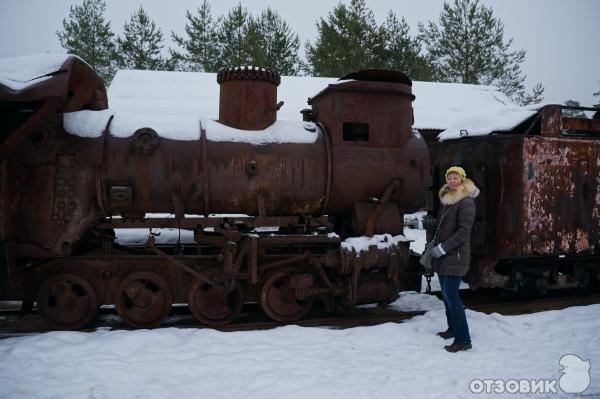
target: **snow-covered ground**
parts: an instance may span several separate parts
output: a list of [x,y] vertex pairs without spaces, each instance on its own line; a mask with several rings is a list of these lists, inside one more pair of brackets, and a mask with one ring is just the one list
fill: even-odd
[[[341,330],[288,326],[265,331],[223,332],[207,329],[182,329],[172,328],[134,331],[54,332],[0,341],[0,398],[7,398],[292,398],[436,398],[497,397],[497,394],[474,394],[469,391],[470,381],[488,379],[537,379],[556,380],[561,377],[559,361],[563,355],[574,354],[590,362],[591,386],[583,393],[585,397],[600,397],[600,304],[519,316],[505,316],[467,311],[474,347],[468,352],[450,354],[443,350],[444,341],[434,333],[445,328],[443,305],[437,298],[417,293],[405,293],[392,306],[405,310],[430,309],[426,314],[405,322]],[[570,397],[555,383],[557,391],[552,397]],[[504,393],[501,397],[515,397],[519,395]]]

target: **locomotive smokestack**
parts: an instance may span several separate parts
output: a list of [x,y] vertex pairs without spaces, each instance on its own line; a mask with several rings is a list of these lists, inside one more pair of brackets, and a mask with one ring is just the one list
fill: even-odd
[[274,123],[276,119],[276,113],[278,108],[277,99],[277,87],[280,83],[280,76],[277,72],[262,68],[252,67],[238,67],[220,70],[217,75],[217,81],[220,85],[219,122],[238,129],[249,130],[262,130]]

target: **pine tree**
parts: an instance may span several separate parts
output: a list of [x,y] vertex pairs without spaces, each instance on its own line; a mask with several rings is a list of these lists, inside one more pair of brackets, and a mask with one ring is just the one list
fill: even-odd
[[413,79],[420,80],[431,80],[433,76],[433,68],[427,59],[420,55],[421,45],[417,38],[411,38],[409,34],[409,26],[405,19],[398,20],[396,14],[390,10],[387,17],[384,27],[386,38],[384,53],[383,57],[384,63],[377,67],[402,71]]
[[172,31],[172,38],[177,45],[183,48],[182,52],[170,50],[171,58],[176,69],[187,71],[195,71],[216,72],[221,66],[219,43],[218,38],[218,34],[221,18],[212,19],[210,4],[205,0],[197,10],[197,15],[192,15],[188,10],[186,16],[188,21],[185,26],[185,31],[187,38],[178,35]]
[[[563,109],[562,112],[562,116],[564,117],[581,118],[585,118],[587,117],[584,111],[580,110]],[[580,107],[581,105],[578,101],[572,100],[568,100],[564,102],[565,105],[571,107]]]
[[[594,92],[593,95],[595,97],[600,97],[600,89],[598,92]],[[600,108],[600,100],[599,98],[599,102],[596,104],[592,106],[595,107]]]
[[297,75],[299,59],[298,55],[299,45],[299,40],[298,35],[294,34],[286,22],[277,13],[268,8],[259,17],[250,19],[246,36],[245,41],[246,50],[249,56],[249,62],[254,65],[269,68],[277,71],[283,75]]
[[197,11],[197,16],[193,16],[188,10],[187,15],[188,22],[185,27],[187,38],[182,37],[172,32],[173,39],[181,48],[180,52],[171,50],[172,59],[176,65],[176,69],[181,70],[215,72],[224,67],[234,67],[242,65],[252,65],[270,68],[276,70],[285,75],[291,75],[297,72],[299,61],[298,53],[299,43],[298,36],[292,32],[288,24],[280,17],[278,13],[268,8],[255,18],[240,4],[231,9],[227,15],[214,19],[211,14],[210,5],[204,0],[203,4]]
[[84,0],[81,5],[70,6],[69,20],[63,18],[63,31],[56,32],[62,47],[70,53],[78,56],[84,60],[109,84],[115,72],[115,51],[114,34],[110,28],[110,22],[105,21],[103,14],[106,10],[106,3],[101,0]]
[[540,81],[532,89],[531,93],[527,93],[524,88],[524,85],[513,97],[516,101],[518,103],[523,106],[534,104],[538,104],[543,101],[543,94],[545,89]]
[[365,0],[351,0],[350,7],[340,3],[329,14],[326,20],[322,18],[316,24],[318,36],[313,46],[309,41],[305,45],[307,60],[307,72],[319,76],[341,76],[353,71],[368,68],[375,68],[384,63],[384,53],[386,38],[386,33],[384,29],[376,24],[373,12],[366,5]]
[[220,67],[234,67],[251,63],[251,57],[248,50],[247,37],[250,26],[251,17],[246,9],[239,4],[231,10],[222,20],[218,32],[218,41],[220,50],[219,61]]
[[531,94],[526,93],[524,83],[526,77],[520,69],[520,64],[525,60],[526,50],[510,51],[514,39],[504,40],[504,25],[500,20],[494,17],[492,9],[480,4],[478,0],[454,0],[454,4],[445,3],[437,24],[431,21],[426,24],[419,23],[419,35],[434,65],[436,77],[440,81],[452,82],[495,85],[507,95],[522,104],[542,101],[543,86],[539,83]]
[[130,21],[125,23],[123,29],[125,37],[117,39],[117,46],[118,50],[117,61],[119,67],[128,69],[159,70],[163,69],[167,66],[165,60],[161,55],[163,35],[161,31],[151,19],[141,6],[131,17]]

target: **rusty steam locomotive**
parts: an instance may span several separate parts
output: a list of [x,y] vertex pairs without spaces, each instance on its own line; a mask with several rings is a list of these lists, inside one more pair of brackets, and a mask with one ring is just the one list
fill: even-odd
[[[326,87],[309,99],[310,108],[303,110],[303,122],[278,121],[277,88],[281,80],[277,73],[259,68],[235,68],[221,71],[216,77],[220,87],[219,120],[197,118],[181,137],[168,136],[146,120],[122,124],[111,114],[103,81],[83,62],[71,56],[46,75],[16,89],[0,83],[0,233],[11,287],[29,304],[36,301],[41,315],[55,328],[79,328],[91,320],[101,305],[114,305],[124,322],[135,327],[152,327],[167,315],[173,303],[187,303],[196,319],[213,326],[230,322],[246,303],[256,303],[274,320],[289,322],[301,318],[318,299],[329,309],[367,303],[388,303],[396,298],[400,290],[419,289],[420,277],[407,243],[392,237],[403,233],[403,214],[425,206],[433,216],[440,205],[436,194],[443,181],[443,172],[449,165],[460,164],[481,189],[471,244],[473,255],[467,280],[471,287],[498,287],[518,293],[566,288],[587,289],[600,281],[600,120],[562,117],[560,106],[545,106],[508,131],[488,136],[427,143],[412,131],[413,114],[411,80],[394,71],[360,71]],[[157,227],[194,232],[192,241],[161,244],[153,234]],[[146,229],[145,244],[124,244],[115,239],[115,229]],[[381,237],[363,250],[355,250],[342,239],[361,235]],[[72,122],[74,113],[96,121],[92,130]],[[168,218],[154,216],[161,213],[174,215]]]
[[[29,303],[36,302],[40,313],[54,328],[77,329],[92,320],[100,306],[113,304],[124,322],[137,328],[157,325],[168,313],[173,303],[187,303],[196,318],[209,325],[228,324],[240,311],[244,303],[258,303],[270,318],[285,322],[297,320],[307,312],[316,298],[328,308],[394,300],[401,289],[414,289],[419,282],[416,268],[409,260],[408,242],[396,242],[389,234],[384,241],[361,252],[341,246],[342,238],[355,235],[403,232],[403,213],[422,207],[430,177],[428,152],[425,142],[412,132],[411,81],[403,73],[387,71],[364,71],[325,88],[309,100],[311,108],[303,111],[304,121],[283,125],[276,120],[278,73],[258,68],[238,68],[219,71],[220,97],[219,120],[199,120],[193,140],[163,137],[151,126],[140,125],[123,136],[114,132],[110,115],[97,136],[67,133],[62,116],[71,111],[98,113],[108,109],[106,89],[94,71],[76,57],[70,57],[54,72],[18,91],[0,84],[1,121],[0,236],[4,246],[10,283]],[[168,228],[194,231],[193,244],[160,245],[150,233],[145,246],[123,245],[114,241],[116,228]],[[249,138],[264,136],[269,132],[291,137],[256,144]],[[238,136],[238,140],[216,140],[217,133],[224,129]],[[171,213],[173,218],[155,218],[153,213]],[[260,230],[275,225],[276,233]],[[253,216],[213,216],[233,213]]]

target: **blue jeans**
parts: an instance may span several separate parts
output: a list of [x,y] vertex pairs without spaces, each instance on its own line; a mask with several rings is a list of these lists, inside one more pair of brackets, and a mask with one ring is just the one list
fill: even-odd
[[459,294],[459,288],[462,277],[458,276],[438,275],[442,293],[448,326],[449,331],[453,332],[455,336],[454,343],[465,343],[471,341],[470,335],[463,304],[462,303]]

